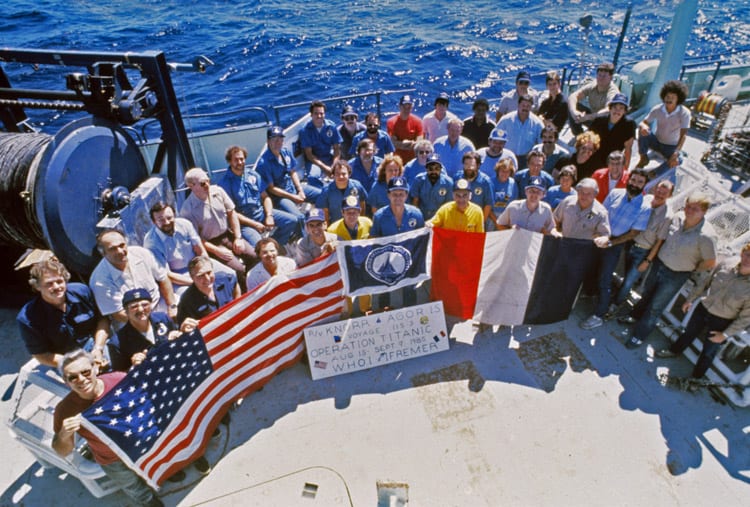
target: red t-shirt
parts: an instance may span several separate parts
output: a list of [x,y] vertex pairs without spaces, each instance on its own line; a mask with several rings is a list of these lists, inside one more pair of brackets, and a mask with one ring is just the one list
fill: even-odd
[[[388,134],[395,137],[398,140],[414,140],[423,135],[423,128],[421,119],[411,113],[407,120],[403,120],[399,114],[389,118],[386,125]],[[401,157],[404,164],[416,157],[413,150],[396,149],[396,153]]]
[[[599,192],[596,198],[602,204],[610,191],[610,186],[609,169],[606,167],[597,170],[592,174],[592,178],[598,182]],[[629,177],[629,171],[624,170],[620,178],[614,188],[626,188]]]
[[[87,400],[82,398],[72,391],[56,406],[54,414],[53,429],[55,433],[59,432],[62,427],[62,421],[65,419],[81,413],[90,407],[93,403],[101,398],[106,394],[124,378],[126,374],[123,372],[115,372],[100,375],[96,377],[104,382],[104,389],[101,395],[94,400]],[[93,434],[83,427],[78,430],[79,435],[86,439],[94,457],[95,461],[101,465],[106,465],[119,461],[119,457]]]

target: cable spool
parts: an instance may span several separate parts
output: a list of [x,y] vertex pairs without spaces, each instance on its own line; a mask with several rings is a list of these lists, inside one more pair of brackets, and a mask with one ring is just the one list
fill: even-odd
[[119,124],[105,119],[90,117],[76,120],[66,125],[54,136],[39,134],[0,134],[0,243],[13,244],[51,249],[71,271],[86,274],[92,270],[98,259],[95,249],[96,226],[106,212],[102,197],[117,186],[131,191],[148,178],[149,171],[137,144]]
[[31,202],[31,194],[41,156],[52,141],[52,137],[45,134],[0,133],[0,244],[16,244],[38,248],[48,248],[44,239]]
[[707,91],[701,92],[695,105],[695,111],[701,113],[709,115],[718,118],[719,115],[722,109],[727,103],[727,99],[720,95],[707,92]]

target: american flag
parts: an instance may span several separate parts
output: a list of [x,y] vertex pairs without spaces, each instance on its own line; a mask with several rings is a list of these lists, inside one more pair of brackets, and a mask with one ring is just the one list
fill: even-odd
[[201,320],[200,330],[154,347],[144,362],[133,368],[117,386],[83,413],[85,426],[115,451],[120,458],[154,487],[202,454],[213,431],[233,401],[247,396],[267,383],[276,373],[298,361],[304,350],[303,329],[339,317],[343,302],[343,284],[335,254],[286,275],[274,277],[262,286]]

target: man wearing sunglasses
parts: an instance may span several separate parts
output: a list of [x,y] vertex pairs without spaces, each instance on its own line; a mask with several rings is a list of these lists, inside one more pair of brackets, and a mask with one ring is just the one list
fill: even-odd
[[358,133],[354,138],[350,151],[346,153],[351,157],[356,156],[356,148],[359,142],[364,139],[369,139],[375,144],[375,156],[382,157],[395,151],[395,148],[390,136],[385,131],[381,130],[381,124],[377,114],[371,112],[366,115],[365,120],[366,131]]
[[137,505],[152,507],[164,505],[152,489],[134,472],[126,466],[110,448],[82,425],[81,413],[115,387],[125,375],[122,371],[98,375],[98,369],[91,355],[81,349],[77,349],[64,355],[61,361],[61,369],[64,381],[72,390],[55,408],[53,423],[54,436],[52,440],[52,448],[61,456],[66,456],[75,450],[75,434],[77,433],[86,440],[96,462],[100,465],[107,476],[121,487],[123,491]]

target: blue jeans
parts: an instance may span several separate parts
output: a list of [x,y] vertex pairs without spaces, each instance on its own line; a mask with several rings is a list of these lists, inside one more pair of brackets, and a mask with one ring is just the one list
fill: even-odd
[[601,254],[599,275],[598,279],[599,299],[594,314],[600,317],[604,316],[608,309],[610,304],[612,287],[612,276],[617,266],[621,254],[625,245],[623,243],[604,249]]
[[[668,160],[676,150],[677,145],[670,145],[659,142],[655,134],[651,133],[645,137],[639,136],[638,143],[639,154],[646,157],[650,148],[662,155]],[[655,172],[656,178],[666,172],[669,168],[668,162],[665,162],[658,167]]]
[[722,343],[716,343],[708,339],[711,331],[723,331],[730,325],[733,320],[723,318],[710,314],[700,302],[695,309],[687,325],[685,330],[670,347],[671,352],[680,354],[692,343],[695,338],[700,338],[703,346],[702,350],[691,375],[695,378],[700,378],[705,374],[722,345]]
[[621,287],[616,297],[615,304],[619,305],[625,302],[629,295],[632,288],[643,273],[638,271],[638,267],[643,261],[649,253],[650,249],[643,249],[634,244],[628,251],[626,255],[626,273]]
[[256,243],[262,238],[261,234],[258,230],[251,226],[243,225],[241,228],[241,234],[242,238],[246,240],[251,246],[255,247]]
[[657,320],[666,308],[673,296],[675,295],[690,276],[691,272],[687,271],[683,272],[673,271],[664,265],[661,261],[657,259],[652,268],[655,272],[653,279],[653,283],[648,292],[644,291],[644,299],[648,301],[644,308],[644,312],[635,325],[633,332],[633,336],[640,340],[644,341],[655,328]]
[[102,465],[102,468],[106,475],[122,488],[123,492],[140,506],[145,506],[154,507],[164,505],[156,495],[154,491],[133,471],[129,468],[121,461],[117,461],[107,465]]
[[276,228],[272,236],[282,245],[284,245],[288,243],[293,234],[301,235],[301,226],[302,222],[298,216],[279,209],[273,209],[273,217]]

